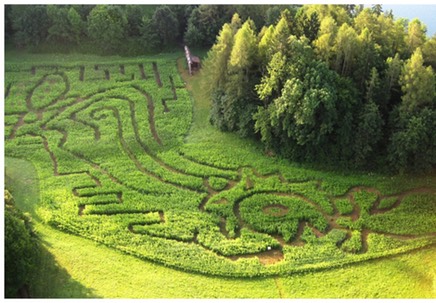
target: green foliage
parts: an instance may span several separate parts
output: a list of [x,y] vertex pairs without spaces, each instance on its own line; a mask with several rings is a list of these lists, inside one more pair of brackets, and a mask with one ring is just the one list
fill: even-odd
[[224,23],[232,17],[232,12],[228,11],[226,6],[218,5],[200,5],[193,10],[188,20],[186,33],[184,39],[187,44],[191,46],[195,46],[199,47],[210,46],[215,43],[215,38]]
[[176,41],[178,34],[178,28],[179,26],[178,21],[175,15],[168,6],[159,6],[155,11],[153,15],[152,20],[154,26],[153,28],[158,36],[162,45],[170,46]]
[[213,189],[218,191],[222,190],[227,186],[228,182],[228,180],[223,178],[215,177],[210,177],[208,180],[209,184]]
[[12,27],[15,32],[14,41],[18,47],[25,47],[34,48],[44,41],[48,37],[49,20],[45,6],[39,5],[20,5],[16,6],[12,6],[11,13]]
[[361,232],[356,230],[351,233],[351,237],[343,243],[341,247],[344,251],[352,253],[357,253],[361,251],[362,247],[361,236]]
[[424,235],[434,233],[436,229],[434,195],[430,194],[416,194],[406,197],[401,201],[400,206],[389,211],[375,216],[371,216],[367,223],[368,227],[377,231],[397,234]]
[[[389,178],[381,175],[349,175],[306,168],[275,156],[261,156],[262,148],[255,141],[221,133],[208,126],[206,118],[196,116],[203,106],[194,106],[189,94],[183,87],[185,80],[178,77],[174,62],[180,53],[143,58],[64,57],[62,61],[49,57],[35,65],[30,57],[6,62],[6,82],[11,85],[5,100],[5,110],[10,130],[5,143],[5,155],[29,159],[37,168],[41,191],[37,212],[39,217],[57,229],[83,237],[135,256],[184,270],[212,275],[247,277],[297,273],[332,267],[394,254],[430,244],[435,239],[419,232],[408,241],[401,240],[394,249],[382,252],[376,248],[363,249],[361,254],[346,254],[340,246],[346,241],[345,234],[360,230],[364,235],[373,233],[371,220],[382,211],[373,209],[373,203],[385,196],[409,196],[407,191],[418,187],[433,188],[431,178],[418,178],[412,182],[406,177]],[[345,196],[355,201],[360,211],[346,220],[331,203]],[[289,51],[296,54],[300,52],[303,59],[312,58],[306,43],[292,38],[293,46]],[[313,83],[313,90],[322,89],[322,80],[299,78],[301,83]],[[24,101],[20,112],[13,106],[20,98],[14,95],[24,90]],[[300,59],[296,56],[289,61],[300,69]],[[46,98],[42,97],[40,90],[47,90]],[[304,118],[304,111],[295,110]],[[85,77],[79,78],[81,69]],[[195,125],[190,127],[194,116]]]
[[425,108],[416,113],[400,116],[396,129],[391,138],[389,146],[389,159],[393,167],[402,172],[406,170],[419,171],[427,171],[431,169],[436,162],[436,156],[434,152],[435,140],[436,135],[434,134],[436,113],[435,109]]
[[396,197],[392,197],[390,198],[386,198],[381,200],[378,206],[379,209],[387,209],[394,205],[397,201],[398,199]]
[[425,42],[422,47],[422,51],[423,57],[425,64],[432,66],[433,70],[436,70],[436,35],[432,35],[434,36],[432,37]]
[[373,155],[380,140],[382,135],[382,125],[383,121],[380,114],[378,107],[372,100],[363,106],[360,116],[360,120],[358,126],[358,130],[355,139],[356,140],[354,145],[355,151],[355,160],[358,164],[362,166],[367,160],[372,155]]
[[[388,167],[398,170],[411,170],[411,166],[404,160],[397,161],[396,148],[388,141],[398,141],[398,127],[393,120],[401,99],[400,111],[404,117],[426,106],[430,108],[434,95],[434,73],[430,67],[424,67],[420,48],[425,46],[427,62],[431,62],[430,40],[426,44],[422,34],[425,30],[417,20],[410,22],[408,35],[422,41],[418,43],[409,41],[414,53],[401,72],[401,58],[407,58],[405,27],[406,23],[401,19],[394,22],[393,17],[368,8],[347,12],[343,7],[332,5],[305,5],[299,9],[295,16],[284,9],[277,24],[262,28],[257,37],[257,48],[251,47],[252,35],[242,28],[232,38],[231,24],[225,24],[208,58],[205,73],[211,84],[207,92],[212,100],[211,123],[223,131],[234,131],[243,136],[255,130],[267,150],[271,150],[293,160],[322,163],[357,168],[373,169],[381,163],[391,163]],[[422,161],[416,161],[415,169],[420,170],[434,167],[429,155]],[[251,48],[256,50],[258,64],[252,64],[250,73],[246,68]],[[414,149],[406,157],[418,157],[418,150]],[[245,32],[246,36],[240,44],[236,39]],[[249,95],[254,86],[257,96]],[[420,132],[430,129],[426,124]],[[245,110],[241,111],[241,102]]]
[[48,35],[47,39],[50,41],[53,41],[60,44],[71,44],[78,41],[82,31],[80,20],[80,17],[76,11],[72,7],[70,8],[53,5],[49,5],[47,8],[47,14],[50,20],[51,24],[50,28],[48,30]]
[[[318,158],[327,161],[336,151],[329,150],[328,138],[335,137],[335,132],[340,132],[340,126],[345,124],[337,120],[347,118],[347,116],[342,116],[338,114],[339,105],[346,106],[348,100],[340,100],[341,96],[337,88],[338,79],[334,73],[322,62],[315,60],[306,40],[298,40],[294,37],[290,39],[291,43],[293,56],[287,59],[278,53],[274,56],[268,69],[269,75],[264,76],[261,84],[257,88],[258,93],[264,101],[270,100],[278,95],[266,109],[260,109],[254,117],[256,121],[255,128],[262,136],[262,140],[268,147],[280,150],[282,154],[291,159],[313,161]],[[336,136],[345,143],[350,135]],[[281,67],[285,59],[286,67]],[[282,89],[279,84],[283,85]]]
[[110,53],[121,46],[123,42],[123,38],[125,34],[127,24],[127,20],[122,12],[120,7],[116,6],[102,5],[97,5],[90,13],[88,19],[88,33],[91,39],[93,39],[103,53]]
[[272,195],[257,195],[246,199],[242,202],[240,207],[242,218],[258,231],[262,231],[271,234],[278,234],[282,235],[285,241],[289,241],[295,238],[300,221],[306,221],[312,224],[320,230],[324,230],[326,226],[324,218],[317,213],[315,209],[300,199],[289,197],[279,197]]
[[341,215],[345,215],[350,214],[353,210],[353,206],[350,202],[349,199],[339,199],[335,201],[335,203],[336,207]]
[[5,190],[5,205],[4,220],[5,266],[5,297],[10,298],[16,297],[19,289],[23,287],[28,286],[33,277],[33,272],[39,260],[39,246],[30,221],[30,218],[19,210],[15,208],[15,204],[12,196],[8,190]]
[[422,46],[426,39],[425,37],[426,31],[426,27],[419,19],[415,18],[408,23],[406,42],[408,49],[409,53],[414,53],[416,49]]
[[253,22],[249,18],[241,27],[239,17],[236,13],[231,24],[224,25],[217,42],[208,54],[205,64],[206,78],[210,80],[207,86],[207,91],[212,93],[212,107],[210,119],[211,123],[224,131],[237,131],[243,137],[249,136],[253,134],[253,126],[252,115],[256,110],[257,102],[250,88],[253,82],[252,76],[255,74],[257,54],[257,39],[253,27]]
[[423,64],[423,59],[421,50],[419,47],[413,54],[410,59],[406,61],[400,79],[401,88],[403,93],[400,111],[407,113],[413,113],[425,106],[430,106],[434,103],[435,95],[435,78],[434,73],[431,67],[425,67]]

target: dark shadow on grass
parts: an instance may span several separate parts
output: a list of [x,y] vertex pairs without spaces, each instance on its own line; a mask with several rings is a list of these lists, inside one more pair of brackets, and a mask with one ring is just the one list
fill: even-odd
[[35,298],[100,298],[95,294],[95,290],[84,286],[72,278],[70,274],[65,269],[60,266],[53,255],[46,248],[47,243],[41,243],[40,254],[40,261],[35,270],[35,275],[29,288],[30,297]]
[[[35,266],[34,273],[31,279],[30,285],[26,285],[17,293],[17,297],[44,298],[98,298],[94,289],[87,288],[72,278],[68,271],[60,266],[55,257],[47,248],[52,245],[37,234],[39,245],[39,251],[34,252],[39,255],[38,262]],[[15,202],[15,206],[23,212],[27,212],[34,221],[40,222],[36,212],[39,202],[39,182],[37,173],[35,168],[31,162],[24,160],[12,158],[5,158],[5,187],[11,192]]]

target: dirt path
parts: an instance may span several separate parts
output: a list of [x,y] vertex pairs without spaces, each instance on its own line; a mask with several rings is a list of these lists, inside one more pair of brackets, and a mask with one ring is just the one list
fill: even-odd
[[142,63],[138,65],[139,70],[141,75],[141,79],[144,80],[148,79],[147,78],[146,74],[145,73],[144,66]]
[[[145,91],[139,87],[137,86],[132,86],[137,90],[144,96],[147,101],[148,119],[149,123],[150,131],[154,139],[158,144],[162,146],[162,142],[160,138],[156,129],[155,123],[154,112],[154,104],[152,99],[150,95]],[[135,121],[134,127],[136,124],[136,119],[132,119],[132,121]],[[139,135],[136,131],[135,134],[139,136]]]
[[25,113],[20,115],[18,120],[16,124],[14,126],[9,137],[9,139],[14,139],[16,135],[17,130],[26,123],[24,121],[24,116],[26,115]]
[[157,132],[155,124],[154,115],[154,105],[150,95],[147,94],[143,96],[145,96],[147,100],[147,106],[149,113],[148,118],[149,116],[149,120],[150,130],[156,142],[160,145],[162,145],[162,142]]
[[160,74],[158,70],[158,67],[156,62],[152,62],[153,69],[156,82],[158,86],[158,87],[162,87],[163,85],[161,81]]

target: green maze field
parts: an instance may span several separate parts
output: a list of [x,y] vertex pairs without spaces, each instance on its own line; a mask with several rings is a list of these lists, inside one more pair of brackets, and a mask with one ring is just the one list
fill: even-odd
[[436,186],[433,179],[397,177],[341,175],[301,168],[280,159],[263,155],[260,149],[232,137],[227,141],[210,139],[203,142],[187,142],[186,137],[191,128],[195,106],[176,67],[177,56],[172,54],[145,58],[67,62],[33,63],[5,63],[5,156],[29,159],[37,167],[42,201],[38,208],[40,218],[58,229],[85,237],[135,256],[184,270],[222,276],[246,277],[288,274],[338,266],[405,252],[436,243]]

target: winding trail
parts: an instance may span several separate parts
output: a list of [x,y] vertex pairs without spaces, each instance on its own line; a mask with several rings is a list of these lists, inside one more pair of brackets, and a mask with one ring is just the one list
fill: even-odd
[[[279,242],[279,247],[255,253],[226,256],[230,260],[257,257],[263,265],[271,265],[284,259],[283,249],[287,246],[304,246],[305,242],[301,238],[305,228],[310,228],[317,238],[325,237],[332,229],[347,230],[349,240],[350,230],[336,222],[339,218],[350,218],[354,223],[362,217],[362,211],[354,199],[354,192],[367,191],[377,195],[377,200],[370,206],[369,215],[376,215],[388,212],[400,206],[404,198],[414,193],[434,193],[434,191],[426,188],[418,188],[391,195],[383,195],[375,188],[360,186],[351,187],[344,195],[329,198],[333,208],[333,214],[327,214],[320,204],[292,190],[256,190],[257,181],[271,177],[277,177],[280,182],[288,185],[307,182],[316,182],[317,189],[322,191],[321,180],[289,181],[278,171],[263,175],[251,166],[232,168],[216,165],[179,153],[180,158],[204,167],[218,169],[229,174],[225,188],[221,190],[215,190],[209,182],[209,177],[198,173],[187,173],[166,163],[144,143],[137,122],[138,118],[136,114],[139,109],[134,101],[122,95],[107,97],[103,95],[113,88],[109,88],[82,98],[78,98],[72,103],[57,110],[57,115],[47,119],[41,127],[43,131],[51,130],[59,132],[62,136],[56,146],[89,166],[88,170],[65,172],[60,173],[58,160],[56,156],[56,149],[46,136],[39,134],[44,149],[48,154],[53,164],[53,176],[60,176],[86,174],[95,184],[73,188],[72,193],[78,197],[92,197],[102,195],[101,199],[91,200],[98,204],[123,203],[123,191],[102,190],[103,184],[96,175],[102,174],[118,185],[144,195],[157,195],[151,190],[147,190],[140,186],[128,185],[120,176],[116,176],[92,158],[88,158],[67,148],[68,130],[57,127],[47,127],[48,123],[57,117],[68,108],[74,107],[68,118],[93,130],[95,143],[99,141],[102,135],[98,123],[93,120],[99,120],[98,113],[101,109],[110,111],[115,119],[117,138],[123,153],[139,172],[160,182],[181,190],[205,195],[198,205],[198,211],[217,216],[219,231],[228,241],[241,237],[241,229],[246,228],[251,231],[256,232],[241,216],[240,204],[247,198],[260,194],[269,194],[284,197],[301,199],[322,215],[329,226],[324,230],[319,230],[308,220],[299,220],[296,235],[289,241],[285,241],[282,235],[275,234],[269,235]],[[37,115],[41,121],[46,110],[64,98],[70,90],[70,83],[66,73],[57,71],[41,77],[25,98],[27,110]],[[202,181],[203,191],[171,181],[157,172],[149,170],[140,160],[133,147],[126,141],[127,133],[123,126],[122,114],[117,106],[103,105],[106,99],[116,99],[125,104],[121,106],[128,108],[134,137],[129,133],[132,140],[136,142],[149,157],[163,169],[179,176],[199,177]],[[230,217],[221,216],[207,210],[207,205],[212,198],[220,193],[231,190],[241,182],[245,176],[244,192],[230,205],[228,200],[224,198],[214,203],[230,207],[238,223],[234,231],[236,236],[231,238],[226,227]],[[60,76],[66,87],[57,98],[41,109],[37,109],[32,102],[34,91],[52,75]],[[154,101],[150,94],[138,85],[129,82],[125,87],[132,88],[145,98],[148,115],[149,129],[153,139],[159,146],[164,146],[156,128]],[[415,235],[399,235],[372,231],[364,228],[361,233],[362,250],[358,253],[368,252],[368,234],[375,233],[401,240],[410,240],[420,237]],[[109,215],[159,212],[159,223],[149,224],[168,224],[163,210],[132,210],[126,209],[104,214]],[[348,199],[353,207],[353,213],[341,216],[333,200],[338,198]],[[165,113],[170,111],[167,101],[178,99],[173,77],[169,75],[172,94],[172,98],[161,98]],[[8,139],[14,139],[19,128],[24,124],[25,112],[19,116]],[[179,241],[194,243],[212,252],[212,249],[202,245],[199,240],[200,228],[196,227],[193,232],[193,237],[188,241]],[[89,114],[90,119],[78,118],[78,113],[98,103],[102,103],[101,107],[93,110]],[[156,61],[152,63],[155,81],[159,89],[163,86]],[[383,209],[379,209],[380,201],[386,198],[398,198],[391,206]],[[78,216],[86,215],[86,205],[94,205],[80,202],[78,206]],[[142,80],[147,80],[142,62],[138,67]],[[135,233],[134,226],[147,224],[132,222],[127,227],[130,232]],[[282,287],[279,279],[274,279],[281,298],[283,296]],[[84,82],[85,68],[80,65],[79,80]],[[284,211],[290,211],[284,205],[272,205]],[[109,81],[110,77],[109,69],[104,69],[105,76]],[[124,65],[119,65],[119,73],[125,74]],[[5,98],[9,96],[11,84],[7,86]],[[249,169],[253,175],[244,175],[244,169]],[[37,72],[34,65],[31,70],[32,75]],[[95,188],[99,188],[99,191],[91,192]],[[267,215],[275,215],[264,210]],[[115,195],[117,202],[110,195]],[[436,236],[436,233],[430,233],[431,236]]]

